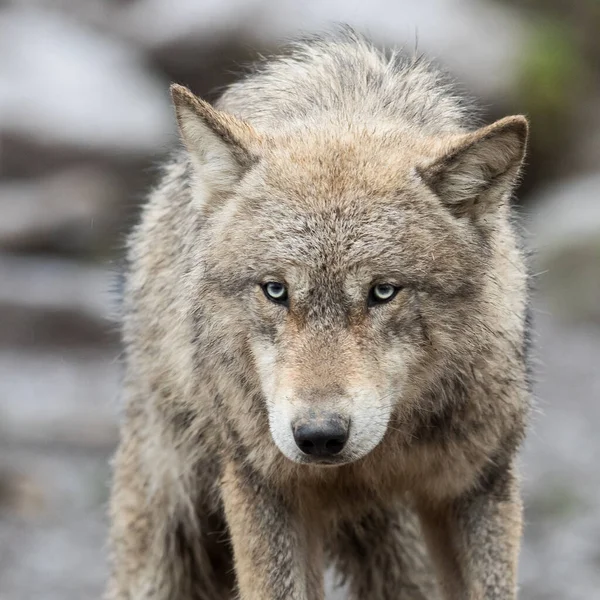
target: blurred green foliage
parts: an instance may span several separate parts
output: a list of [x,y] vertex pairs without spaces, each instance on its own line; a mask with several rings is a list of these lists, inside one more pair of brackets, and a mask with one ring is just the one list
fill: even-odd
[[540,21],[534,25],[522,57],[515,88],[518,103],[533,121],[535,134],[534,142],[540,150],[549,145],[564,142],[568,138],[569,124],[585,89],[585,62],[571,27],[565,23],[548,19]]
[[534,186],[537,180],[559,177],[573,169],[569,161],[582,137],[588,135],[587,121],[591,107],[596,105],[600,96],[600,0],[496,0],[523,13],[529,32],[517,69],[517,74],[511,94],[511,102],[517,111],[527,113],[531,123],[530,158],[528,170],[528,182]]

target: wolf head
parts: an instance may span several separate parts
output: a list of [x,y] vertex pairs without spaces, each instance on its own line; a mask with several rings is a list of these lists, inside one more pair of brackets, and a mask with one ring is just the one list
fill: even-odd
[[454,361],[465,360],[476,352],[491,321],[511,312],[507,298],[517,278],[511,276],[511,248],[502,248],[508,234],[508,201],[524,155],[528,124],[522,116],[508,117],[478,131],[431,138],[406,125],[335,119],[263,132],[210,106],[179,85],[172,88],[181,135],[190,155],[194,173],[193,199],[207,224],[202,253],[205,275],[200,293],[211,296],[223,322],[243,335],[266,405],[272,438],[283,454],[293,461],[337,465],[365,457],[390,431],[420,411],[436,409],[423,405],[423,391],[435,385],[436,375]]

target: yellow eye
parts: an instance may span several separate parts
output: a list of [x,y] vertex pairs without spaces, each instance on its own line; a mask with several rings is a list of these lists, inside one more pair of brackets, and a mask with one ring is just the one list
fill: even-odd
[[266,298],[275,303],[282,304],[287,304],[288,294],[287,289],[285,285],[279,282],[267,282],[261,286]]
[[368,303],[371,307],[373,305],[386,303],[392,300],[398,292],[400,288],[390,284],[378,284],[373,286],[369,292]]

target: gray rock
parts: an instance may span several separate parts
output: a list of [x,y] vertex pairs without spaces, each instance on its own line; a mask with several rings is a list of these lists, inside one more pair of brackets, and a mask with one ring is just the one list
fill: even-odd
[[[55,450],[39,452],[0,445],[0,468],[8,468],[9,477],[19,488],[28,487],[27,498],[21,498],[21,504],[0,505],[0,597],[4,600],[80,600],[84,598],[100,598],[108,574],[104,549],[106,537],[105,520],[108,476],[107,466],[110,455],[106,452],[78,452]],[[35,511],[23,506],[22,501],[30,506],[34,495]]]
[[4,141],[4,152],[10,152],[9,141],[22,139],[48,147],[67,149],[80,154],[121,154],[126,156],[153,155],[169,142],[173,127],[167,92],[167,84],[144,66],[142,55],[123,40],[112,39],[71,19],[68,15],[32,7],[14,7],[0,11],[0,141]]
[[114,321],[115,305],[110,289],[114,274],[106,268],[64,260],[22,256],[0,255],[0,323],[0,442],[25,443],[44,446],[111,447],[116,439],[116,422],[119,375],[117,329]]
[[549,309],[563,318],[579,321],[592,321],[600,324],[600,174],[591,174],[560,183],[540,192],[532,201],[529,213],[529,225],[536,252],[535,263],[539,272],[538,287],[545,298]]
[[600,371],[597,366],[600,355],[600,328],[584,324],[577,325],[561,322],[548,313],[546,305],[535,306],[537,359],[536,378],[538,382],[536,389],[537,404],[532,426],[523,453],[523,481],[525,493],[525,540],[521,562],[522,598],[532,600],[585,600],[597,597],[600,586],[600,505],[598,501],[600,494],[600,438],[597,433],[600,420]]
[[115,232],[119,230],[124,211],[125,197],[124,190],[118,179],[111,173],[98,168],[80,167],[63,171],[38,179],[0,181],[0,247],[12,251],[51,250],[63,252],[90,254],[102,250],[115,241]]
[[91,265],[84,265],[67,260],[0,254],[0,322],[0,348],[6,347],[38,350],[45,347],[56,350],[63,348],[114,348],[116,343],[116,326],[113,318],[116,314],[117,295],[111,291],[115,284],[117,271]]
[[287,38],[331,28],[334,23],[347,23],[370,35],[375,41],[388,46],[404,45],[411,50],[418,44],[419,50],[438,58],[455,72],[462,82],[478,94],[497,100],[505,95],[514,74],[526,35],[525,25],[517,12],[496,4],[471,0],[438,0],[400,3],[395,0],[376,0],[366,3],[335,0],[298,2],[294,0],[282,0],[275,2],[268,0],[213,0],[199,3],[192,0],[177,0],[167,3],[160,0],[141,0],[122,6],[116,25],[119,31],[155,55],[162,56],[171,49],[182,59],[199,56],[195,66],[198,71],[205,70],[204,60],[213,61],[210,49],[243,46],[271,50]]
[[70,350],[25,352],[17,350],[0,349],[0,442],[13,445],[26,444],[42,452],[52,448],[69,448],[75,451],[85,449],[112,448],[116,440],[116,419],[118,412],[119,368],[116,351],[112,353],[77,349]]

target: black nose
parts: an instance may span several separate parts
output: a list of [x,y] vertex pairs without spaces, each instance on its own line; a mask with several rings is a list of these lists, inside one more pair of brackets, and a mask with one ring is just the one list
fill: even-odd
[[293,429],[295,442],[302,452],[308,455],[319,457],[324,457],[336,455],[342,450],[348,438],[348,425],[343,419],[334,417],[335,418],[317,419],[303,422],[296,425]]

